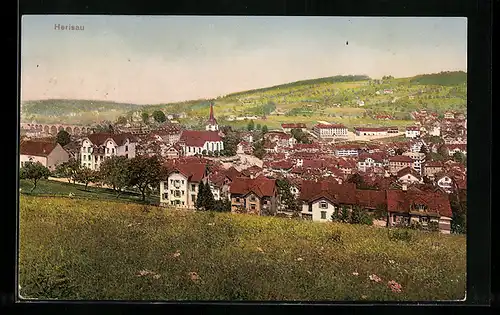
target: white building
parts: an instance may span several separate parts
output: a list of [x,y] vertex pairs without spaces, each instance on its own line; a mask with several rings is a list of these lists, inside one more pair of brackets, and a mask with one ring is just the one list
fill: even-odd
[[352,156],[358,156],[359,152],[359,148],[355,146],[345,145],[344,146],[336,147],[334,150],[334,151],[335,156],[341,157]]
[[191,209],[195,209],[196,205],[196,200],[198,192],[199,183],[206,177],[206,165],[199,163],[185,163],[175,166],[174,168],[160,184],[160,205],[165,206],[173,206],[178,208]]
[[313,133],[317,136],[322,139],[345,138],[349,137],[348,136],[348,128],[341,124],[319,124],[313,127]]
[[412,164],[412,168],[419,174],[421,175],[423,172],[423,170],[422,169],[425,162],[426,155],[424,153],[414,152],[405,152],[401,155],[406,156],[407,156],[411,158],[413,162]]
[[206,125],[206,131],[218,131],[219,129],[219,127],[217,121],[214,116],[213,107],[213,103],[210,103],[210,109],[209,118]]
[[184,130],[181,135],[180,143],[179,143],[183,150],[183,156],[193,156],[197,154],[203,154],[203,151],[209,152],[222,151],[224,148],[223,141],[218,132],[216,131],[200,131]]
[[82,143],[80,151],[81,162],[81,166],[89,168],[93,170],[98,170],[100,165],[104,159],[114,156],[124,156],[129,159],[135,158],[136,154],[137,139],[132,134],[125,134],[93,133],[82,139]]
[[376,128],[378,127],[355,127],[355,134],[358,136],[382,136],[387,135],[388,132],[388,128],[384,127]]
[[445,191],[445,192],[450,193],[454,190],[454,185],[453,180],[451,177],[451,176],[443,174],[442,174],[435,176],[437,185]]
[[406,127],[406,129],[405,134],[406,138],[413,138],[420,137],[420,127],[414,126],[408,126],[410,127]]
[[63,149],[60,144],[51,142],[41,141],[22,141],[20,144],[20,167],[24,166],[26,162],[39,162],[50,170],[53,171],[58,164],[61,164],[69,160],[69,156],[68,152]]

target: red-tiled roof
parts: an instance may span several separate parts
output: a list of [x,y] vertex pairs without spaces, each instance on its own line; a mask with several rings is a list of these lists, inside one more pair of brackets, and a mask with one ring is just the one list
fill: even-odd
[[270,168],[277,169],[285,170],[289,170],[293,167],[293,163],[289,161],[277,161],[271,163]]
[[414,169],[409,167],[405,167],[397,172],[397,177],[400,178],[403,176],[410,175],[412,175],[418,179],[421,179],[421,177]]
[[344,125],[340,124],[318,124],[314,127],[316,128],[323,129],[346,129],[346,127]]
[[363,207],[371,208],[375,208],[380,205],[385,205],[386,203],[386,195],[385,191],[373,190],[361,190],[357,189],[356,192],[357,205],[359,205]]
[[182,174],[191,182],[199,182],[204,178],[206,171],[206,164],[198,163],[180,163],[173,166],[173,170],[169,173],[176,172],[178,172]]
[[234,179],[230,186],[230,193],[240,195],[246,195],[250,193],[254,193],[256,195],[260,198],[265,197],[271,197],[275,195],[276,185],[275,187],[276,180],[272,179],[269,179],[264,176],[260,176],[253,179],[245,177],[238,177]]
[[368,158],[370,158],[377,162],[383,162],[383,161],[386,157],[381,153],[363,153],[359,155],[358,160],[360,161],[364,161]]
[[222,141],[222,139],[217,131],[201,131],[187,130],[183,130],[180,138],[187,146],[194,147],[203,147],[205,143],[209,141],[214,142]]
[[124,144],[127,139],[131,142],[137,142],[137,138],[131,134],[129,133],[111,134],[113,133],[94,133],[86,136],[94,145],[99,146],[103,145],[108,139],[113,139],[113,140],[116,144],[120,146]]
[[301,187],[300,200],[312,202],[321,198],[325,198],[333,202],[341,203],[346,204],[356,204],[356,185],[349,183],[341,185],[331,181],[308,181],[304,180]]
[[37,141],[31,140],[29,141],[21,141],[20,146],[20,154],[23,155],[38,156],[45,157],[49,155],[54,149],[58,144],[53,142],[41,141]]
[[392,212],[409,213],[411,204],[420,204],[428,207],[427,212],[440,214],[442,216],[452,217],[452,213],[449,198],[446,194],[430,192],[405,191],[397,190],[387,190],[387,211]]
[[427,167],[443,167],[443,163],[440,161],[427,161],[424,166]]
[[367,132],[384,132],[388,130],[388,128],[386,127],[356,127],[354,128],[356,131]]
[[306,128],[306,125],[303,123],[284,123],[280,125],[283,127],[281,128],[301,129]]
[[389,157],[389,162],[404,162],[411,163],[413,161],[410,157],[401,155],[397,155],[395,156]]
[[406,127],[406,130],[411,131],[419,131],[420,129],[419,127],[415,126],[410,126]]

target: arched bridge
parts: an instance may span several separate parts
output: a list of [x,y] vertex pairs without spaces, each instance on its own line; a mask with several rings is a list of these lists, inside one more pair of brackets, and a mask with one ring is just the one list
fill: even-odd
[[21,123],[21,129],[31,131],[35,131],[42,132],[47,134],[56,135],[59,131],[63,130],[67,131],[71,135],[76,135],[87,134],[92,132],[92,128],[89,126],[70,125],[64,124],[50,124],[28,123]]

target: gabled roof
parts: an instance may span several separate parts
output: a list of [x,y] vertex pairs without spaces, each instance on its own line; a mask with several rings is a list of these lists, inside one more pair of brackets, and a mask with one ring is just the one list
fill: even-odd
[[190,182],[200,182],[204,177],[206,173],[206,164],[198,163],[180,163],[175,165],[174,165],[172,170],[169,173],[169,175],[174,172],[178,172],[185,176],[188,180]]
[[181,134],[180,140],[185,143],[186,146],[195,147],[203,147],[205,143],[209,141],[213,142],[217,142],[222,141],[222,139],[217,131],[207,131],[187,130],[183,130]]
[[302,183],[300,196],[299,199],[305,201],[312,202],[322,198],[325,198],[333,202],[343,203],[348,204],[356,204],[356,194],[355,196],[356,185],[351,183],[346,183],[341,185],[332,181],[312,181],[304,180]]
[[86,136],[87,139],[94,145],[99,146],[104,145],[107,140],[112,139],[118,146],[124,145],[127,139],[131,142],[137,142],[137,138],[133,135],[129,133],[122,133],[118,134],[108,133],[94,133]]
[[281,124],[282,128],[301,129],[306,128],[306,124],[302,123],[283,123]]
[[397,172],[397,177],[400,178],[407,175],[411,175],[415,177],[420,180],[421,178],[421,177],[414,169],[409,167],[405,167]]
[[59,145],[58,143],[53,142],[41,141],[30,140],[26,141],[21,141],[20,146],[20,154],[23,155],[46,157],[55,149],[55,147]]
[[314,127],[316,128],[323,129],[346,129],[346,127],[344,125],[340,124],[318,124]]
[[430,213],[436,213],[443,216],[452,217],[452,212],[450,204],[449,197],[445,194],[434,192],[427,192],[392,190],[387,190],[387,211],[392,212],[409,213],[411,204],[420,204],[428,207],[427,212]]
[[389,157],[389,162],[405,162],[410,163],[414,161],[410,158],[411,157],[401,155],[397,155],[395,156]]
[[260,176],[254,179],[245,177],[238,177],[234,179],[230,186],[230,193],[240,195],[247,195],[252,192],[260,198],[265,197],[271,197],[275,195],[276,184],[276,180],[272,179],[269,179],[264,176]]

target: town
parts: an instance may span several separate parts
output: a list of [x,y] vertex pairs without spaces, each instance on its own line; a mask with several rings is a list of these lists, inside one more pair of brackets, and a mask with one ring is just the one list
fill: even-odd
[[[33,122],[20,125],[24,132],[20,145],[20,169],[37,162],[47,169],[51,177],[72,178],[74,182],[102,185],[120,191],[132,186],[138,188],[143,197],[152,194],[159,195],[159,206],[197,210],[224,209],[229,212],[318,221],[341,221],[345,212],[358,220],[382,227],[410,226],[450,233],[454,214],[452,210],[453,198],[466,192],[467,172],[467,120],[464,113],[448,111],[441,118],[434,112],[423,110],[412,112],[414,124],[404,127],[385,127],[357,126],[351,129],[333,121],[322,121],[310,126],[303,123],[283,123],[280,130],[271,130],[247,119],[248,125],[243,131],[219,125],[216,116],[217,104],[212,101],[208,107],[204,130],[191,130],[176,121],[173,113],[155,112],[151,123],[118,121],[101,130],[89,126],[49,125]],[[116,172],[125,174],[126,161],[140,158],[150,165],[143,165],[136,177],[152,175],[148,178],[138,179],[132,184],[116,179]],[[61,143],[60,138],[68,138]]]

